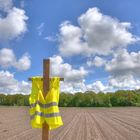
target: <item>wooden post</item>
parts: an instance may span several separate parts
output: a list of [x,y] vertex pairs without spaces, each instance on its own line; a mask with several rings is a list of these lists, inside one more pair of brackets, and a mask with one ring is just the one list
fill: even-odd
[[[50,77],[49,79],[50,69],[50,60],[48,59],[44,59],[43,62],[43,94],[44,98],[45,98],[49,90],[49,85],[50,85],[49,81]],[[42,140],[49,140],[49,127],[47,123],[45,123],[43,124],[42,133]]]
[[[52,78],[49,77],[50,73],[50,60],[48,59],[43,59],[43,78],[41,78],[43,81],[43,94],[44,98],[45,98],[49,90],[50,84],[50,79]],[[47,123],[46,122],[43,124],[42,131],[42,140],[49,140],[49,127]],[[31,76],[30,78],[28,78],[29,81],[33,81],[32,80]],[[64,78],[60,78],[60,81],[64,81]]]

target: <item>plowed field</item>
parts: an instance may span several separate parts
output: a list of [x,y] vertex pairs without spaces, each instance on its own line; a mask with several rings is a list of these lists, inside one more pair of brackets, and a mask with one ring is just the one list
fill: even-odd
[[[50,140],[140,140],[140,108],[129,107],[125,107],[123,108],[61,108],[61,113],[64,124],[63,126],[57,129],[50,132]],[[0,109],[0,140],[41,140],[41,129],[32,129],[30,125],[30,120],[28,112],[29,107],[5,107],[1,106]]]

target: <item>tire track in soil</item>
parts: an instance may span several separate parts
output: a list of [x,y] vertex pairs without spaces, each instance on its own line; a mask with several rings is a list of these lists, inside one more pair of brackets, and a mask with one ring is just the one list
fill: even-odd
[[126,140],[124,136],[112,125],[110,125],[110,123],[105,121],[105,119],[104,121],[105,114],[104,117],[101,117],[99,113],[97,116],[97,114],[93,116],[93,113],[92,116],[96,123],[97,127],[98,128],[99,128],[101,132],[104,137],[102,137],[106,140],[113,140],[111,139],[116,140]]
[[[76,109],[75,111],[71,111],[71,107],[70,110],[67,110],[62,113],[64,114],[60,113],[62,114],[62,119],[64,123],[64,125],[57,129],[50,132],[50,139],[51,139],[55,138],[53,136],[59,135],[60,132],[64,130],[62,129],[66,129],[65,128],[69,123],[70,122],[71,122],[76,113]],[[68,114],[70,115],[67,115]]]
[[[104,113],[105,118],[104,116],[103,118],[103,113],[100,113],[99,115],[101,119],[105,122],[111,127],[119,134],[117,135],[120,135],[126,139],[126,133],[127,133],[126,130],[122,129],[122,125],[119,125],[117,122],[116,124],[116,120],[112,120],[112,117],[111,119],[112,115],[111,117],[106,115],[106,113]],[[127,140],[129,137],[128,135]],[[124,130],[125,132],[123,132]]]
[[[56,138],[56,135],[58,138],[58,135],[61,135],[63,130],[67,129],[66,128],[70,123],[71,122],[73,121],[74,116],[78,115],[77,114],[77,110],[73,111],[73,107],[72,109],[70,108],[71,109],[67,111],[67,109],[64,113],[63,111],[64,114],[62,114],[62,119],[64,123],[64,125],[57,129],[53,131],[51,131],[50,135],[50,139],[52,139],[52,140]],[[68,114],[70,115],[67,115]]]
[[[67,139],[70,140],[74,140],[72,139],[77,140],[77,138],[78,136],[76,135],[79,135],[81,128],[81,121],[83,117],[83,113],[80,113],[80,111],[77,115],[78,119],[73,126],[72,126],[70,131],[68,131],[68,132],[64,139],[63,140]],[[79,137],[79,139],[80,139],[80,138]]]
[[140,131],[138,131],[138,129],[134,127],[134,126],[127,123],[125,123],[119,119],[117,118],[115,119],[117,123],[124,127],[125,129],[129,131],[130,134],[131,132],[130,137],[132,136],[132,138],[135,134],[135,140],[138,139],[136,140],[140,140],[140,136],[139,135]]
[[[111,116],[121,121],[123,123],[125,123],[135,128],[136,129],[140,130],[140,124],[139,119],[135,118],[134,119],[134,115],[132,118],[131,114],[127,115],[123,115],[119,114],[118,116],[118,113],[112,113],[111,111],[110,115],[111,113]],[[139,116],[139,118],[140,118],[140,117]],[[119,118],[120,119],[118,119],[118,118]]]
[[77,123],[79,118],[79,114],[76,114],[71,121],[71,122],[64,126],[61,132],[56,136],[51,139],[54,140],[54,139],[57,140],[69,140],[69,137],[67,136],[70,131],[70,129],[75,128],[75,127]]
[[102,139],[100,140],[106,140],[106,134],[103,130],[101,126],[97,120],[94,114],[91,113],[91,116],[95,123],[95,125],[98,131],[101,135],[101,137]]
[[[122,112],[110,111],[111,114],[118,116],[121,118],[121,117],[126,118],[127,117],[127,118],[130,118],[131,121],[134,121],[135,123],[137,121],[140,123],[139,121],[140,116],[139,116],[134,113],[133,115],[132,112],[129,112],[129,113],[124,113],[124,112],[121,113]],[[140,111],[140,110],[139,110]],[[139,112],[140,113],[140,112]],[[118,115],[119,114],[119,115]]]
[[71,136],[73,137],[69,140],[75,140],[73,139],[78,140],[86,140],[84,139],[85,135],[85,130],[84,132],[85,128],[85,124],[86,126],[85,121],[85,114],[86,113],[83,112],[79,113],[79,115],[80,117],[78,122],[75,128],[75,130],[73,130],[73,133],[76,134]]
[[41,131],[39,135],[38,131],[35,132],[35,130],[33,134],[33,132],[27,133],[22,136],[23,135],[15,137],[14,139],[9,139],[12,140],[41,140]]
[[[9,131],[6,131],[6,132],[2,134],[2,137],[0,134],[0,140],[3,139],[8,139],[10,136],[10,138],[20,133],[22,133],[23,130],[24,132],[24,127],[26,129],[24,125],[22,127],[21,126],[19,130],[19,127],[20,125],[15,128],[11,129],[6,128],[8,129],[5,129]],[[23,129],[22,130],[22,128],[23,128]]]
[[31,133],[32,131],[31,127],[30,129],[26,129],[18,134],[14,135],[7,139],[8,140],[22,139],[23,137],[27,136],[27,133]]
[[135,128],[133,129],[140,131],[140,124],[139,119],[134,119],[130,116],[132,115],[127,116],[123,116],[119,114],[118,116],[118,114],[110,113],[112,118],[113,118],[119,121],[124,124],[128,124],[127,125],[132,127],[130,128]]
[[73,135],[72,134],[72,133],[76,128],[77,125],[80,118],[79,114],[77,114],[77,115],[72,121],[70,124],[69,126],[68,124],[68,128],[67,126],[64,134],[63,132],[60,138],[60,140],[67,140],[65,139],[70,140],[71,140],[71,136],[72,136],[76,135],[75,134],[74,132]]
[[102,114],[100,114],[100,118],[113,128],[116,132],[119,132],[117,133],[124,137],[124,139],[131,140],[139,140],[139,139],[136,134],[134,138],[134,134],[129,130],[131,129],[127,129],[129,128],[123,126],[123,125],[116,122],[116,120],[112,120],[112,117],[111,119],[112,115],[111,117],[107,116],[107,120],[105,116],[104,118]]
[[90,114],[88,110],[86,116],[86,122],[87,120],[86,125],[86,140],[104,140],[104,138],[103,134],[102,134],[100,129],[97,125],[97,124],[93,118],[92,119],[91,112]]

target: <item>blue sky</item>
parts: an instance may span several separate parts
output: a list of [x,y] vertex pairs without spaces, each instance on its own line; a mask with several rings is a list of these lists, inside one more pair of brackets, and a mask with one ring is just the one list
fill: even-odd
[[140,27],[139,6],[140,2],[137,0],[130,1],[126,0],[88,0],[84,1],[80,0],[69,0],[71,1],[61,0],[58,1],[50,0],[35,1],[31,0],[0,0],[0,92],[10,94],[19,92],[24,93],[29,93],[31,85],[27,79],[32,76],[42,75],[42,62],[43,58],[50,58],[52,63],[51,68],[52,76],[60,76],[65,78],[65,82],[61,83],[61,91],[73,92],[91,90],[97,92],[101,91],[105,92],[110,91],[114,91],[120,89],[140,89],[140,73],[138,69],[140,68],[140,50],[139,46],[140,36]]

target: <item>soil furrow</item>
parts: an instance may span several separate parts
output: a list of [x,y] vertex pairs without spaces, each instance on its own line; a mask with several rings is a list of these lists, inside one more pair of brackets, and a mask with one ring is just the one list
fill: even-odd
[[[106,108],[74,108],[68,107],[70,108],[60,108],[60,111],[64,125],[57,129],[50,131],[50,140],[140,140],[140,108],[136,107],[128,107]],[[1,106],[0,109],[0,140],[41,140],[42,134],[42,133],[41,129],[32,129],[30,125],[29,108],[30,107],[9,107]]]

